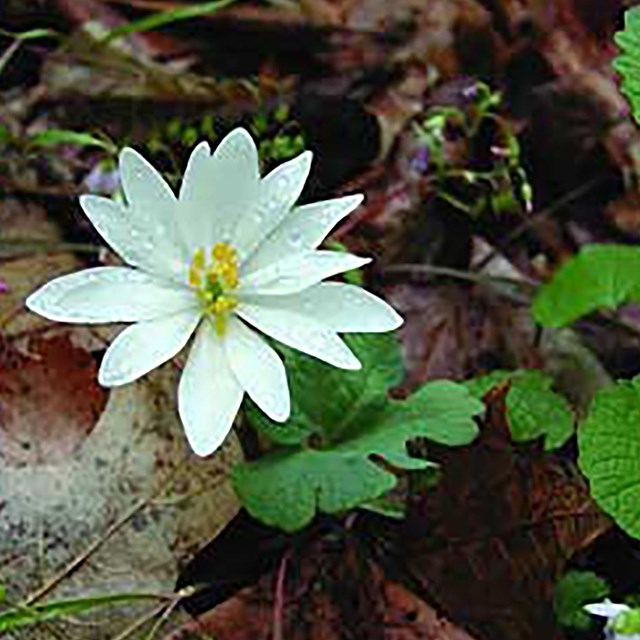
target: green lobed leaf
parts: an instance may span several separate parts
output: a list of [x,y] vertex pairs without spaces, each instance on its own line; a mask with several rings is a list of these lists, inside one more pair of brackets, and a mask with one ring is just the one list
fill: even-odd
[[269,525],[292,531],[302,528],[310,522],[317,512],[339,513],[379,497],[395,486],[397,478],[391,471],[371,459],[376,456],[397,467],[405,469],[424,469],[433,465],[427,461],[409,456],[406,447],[407,441],[422,436],[446,444],[467,444],[477,436],[477,426],[472,418],[484,409],[481,402],[471,396],[465,387],[449,381],[437,381],[426,385],[407,401],[388,401],[382,406],[376,401],[361,407],[348,421],[348,427],[340,432],[340,441],[333,440],[325,449],[297,448],[275,453],[257,461],[236,466],[231,474],[235,489],[243,504],[252,515]]
[[116,594],[110,595],[57,601],[29,607],[11,609],[0,614],[0,633],[32,624],[65,616],[81,614],[97,608],[119,604],[153,600],[157,600],[159,596],[151,594]]
[[601,601],[610,594],[610,589],[605,581],[592,572],[584,571],[569,571],[556,583],[554,591],[554,608],[556,616],[561,625],[581,630],[587,630],[593,625],[593,619],[583,608],[585,604]]
[[506,398],[508,419],[513,439],[518,442],[528,441],[543,436],[546,450],[552,450],[560,447],[573,435],[575,422],[573,414],[566,399],[552,390],[553,380],[547,373],[537,370],[518,370],[513,372],[505,371],[495,371],[467,382],[466,385],[475,397],[482,398],[490,389],[511,379],[511,385]]
[[340,433],[349,423],[357,420],[360,412],[373,404],[383,406],[386,402],[387,390],[400,382],[403,374],[403,366],[397,339],[393,334],[349,334],[343,338],[361,361],[362,369],[355,371],[342,370],[282,345],[274,345],[282,353],[285,360],[292,402],[291,418],[283,424],[272,421],[251,403],[247,405],[247,415],[253,427],[278,444],[291,445],[298,444],[314,433],[318,433],[329,439]]
[[613,61],[613,67],[622,76],[621,90],[630,102],[632,114],[638,123],[640,123],[640,7],[633,7],[626,11],[624,30],[616,34],[615,41],[621,50],[620,55]]
[[566,261],[558,270],[550,283],[542,286],[533,304],[533,315],[540,324],[550,327],[560,327],[565,326],[582,316],[604,307],[613,308],[623,303],[640,300],[640,248],[625,245],[605,244],[594,244],[586,246],[574,257]]
[[640,376],[630,381],[620,381],[614,386],[603,389],[597,393],[589,413],[578,432],[579,466],[590,482],[591,494],[600,507],[613,518],[619,526],[632,536],[640,539]]

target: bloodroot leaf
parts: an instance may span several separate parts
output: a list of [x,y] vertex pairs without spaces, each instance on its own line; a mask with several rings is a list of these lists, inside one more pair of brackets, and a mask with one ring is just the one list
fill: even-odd
[[366,501],[377,498],[395,486],[396,478],[389,467],[378,464],[372,457],[383,460],[394,467],[405,469],[424,469],[433,463],[407,455],[406,442],[423,436],[444,444],[457,445],[470,443],[478,433],[473,417],[482,411],[483,405],[462,386],[448,381],[437,381],[426,385],[407,401],[388,401],[384,406],[374,403],[342,432],[338,441],[333,441],[321,449],[298,447],[272,454],[256,462],[242,464],[234,468],[232,475],[235,489],[243,504],[252,515],[269,525],[292,531],[302,528],[310,522],[317,512],[336,513],[351,509]]

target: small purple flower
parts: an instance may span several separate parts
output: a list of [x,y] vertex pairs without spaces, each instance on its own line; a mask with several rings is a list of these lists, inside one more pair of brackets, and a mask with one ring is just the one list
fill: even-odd
[[5,294],[9,292],[9,287],[5,281],[1,278],[0,279],[0,294]]
[[411,161],[411,168],[418,173],[423,174],[427,173],[429,166],[431,154],[428,146],[424,145],[419,148],[417,152],[414,156]]
[[117,168],[105,169],[103,163],[97,163],[85,178],[84,182],[89,191],[109,195],[113,195],[118,190],[120,182],[119,175]]
[[477,98],[478,94],[478,87],[476,83],[474,83],[463,88],[461,92],[463,99],[467,102],[471,102]]

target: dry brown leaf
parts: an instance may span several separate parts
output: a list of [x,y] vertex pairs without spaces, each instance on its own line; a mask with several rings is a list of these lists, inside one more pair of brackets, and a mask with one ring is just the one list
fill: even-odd
[[169,636],[164,640],[186,640],[195,637],[214,637],[219,640],[358,640],[473,640],[468,634],[437,615],[435,611],[400,584],[387,578],[376,563],[365,557],[366,551],[347,533],[344,539],[336,540],[334,536],[316,539],[298,550],[285,553],[278,569],[260,579],[256,586],[245,589],[213,610]]
[[508,388],[504,387],[488,395],[488,415],[477,442],[467,447],[448,451],[441,456],[443,475],[437,488],[415,499],[400,544],[407,569],[421,586],[421,590],[447,614],[482,639],[508,638],[532,640],[561,638],[562,634],[554,618],[552,602],[553,586],[569,558],[609,529],[611,523],[598,509],[589,494],[587,484],[571,462],[531,448],[516,447],[510,440],[505,415],[504,398]]
[[[103,392],[95,387],[95,365],[90,354],[63,337],[28,342],[33,361],[14,353],[16,368],[5,362],[0,390],[3,407],[0,476],[0,563],[10,602],[116,593],[149,592],[171,594],[181,566],[234,516],[239,506],[227,476],[230,467],[242,457],[234,435],[212,459],[200,459],[189,450],[175,407],[176,371],[169,365],[138,382],[111,390],[105,410],[93,421],[103,402]],[[153,602],[138,606],[100,611],[80,625],[54,622],[60,633],[75,640],[108,640],[158,604]],[[51,637],[47,629],[35,626],[20,631],[15,640],[38,640]]]
[[53,337],[38,337],[30,343],[30,357],[20,353],[9,342],[0,351],[0,463],[4,466],[23,466],[59,463],[78,449],[93,428],[106,403],[108,392],[97,384],[97,368],[95,360],[85,349],[74,345],[67,334]]

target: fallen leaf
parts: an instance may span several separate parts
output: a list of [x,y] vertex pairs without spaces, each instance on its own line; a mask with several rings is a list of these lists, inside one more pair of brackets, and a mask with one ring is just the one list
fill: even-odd
[[399,541],[407,569],[421,587],[417,592],[427,595],[452,619],[483,639],[514,638],[525,640],[563,638],[553,614],[553,584],[571,556],[591,543],[610,528],[611,523],[599,510],[590,496],[586,482],[571,462],[527,447],[518,447],[510,441],[504,403],[507,386],[490,393],[486,399],[488,411],[479,439],[471,446],[442,453],[442,478],[436,489],[417,497],[411,506],[405,530]]
[[0,352],[0,463],[6,467],[15,467],[59,463],[75,452],[92,430],[106,403],[108,392],[97,384],[97,365],[91,354],[81,347],[74,346],[67,334],[50,338],[40,337],[34,340],[30,346],[31,355],[27,356],[17,351],[8,342]]
[[245,589],[216,608],[168,636],[163,640],[183,640],[213,636],[219,640],[343,640],[348,637],[357,640],[473,640],[469,635],[442,618],[429,606],[420,600],[404,586],[386,576],[379,565],[367,557],[367,552],[348,531],[336,532],[314,538],[301,546],[291,546],[284,553],[278,567],[260,579],[256,585]]
[[[11,413],[11,433],[20,443],[3,452],[13,463],[0,465],[0,564],[9,602],[32,601],[132,592],[172,593],[182,565],[232,518],[239,507],[228,478],[228,469],[242,457],[234,435],[212,459],[197,458],[189,449],[175,408],[176,372],[170,364],[135,383],[111,390],[106,407],[93,424],[88,423],[89,410],[81,405],[89,401],[61,397],[39,414],[36,406],[29,411]],[[138,607],[117,607],[90,615],[82,627],[60,621],[52,623],[64,636],[79,640],[108,640],[158,604],[152,603]],[[26,375],[37,373],[39,384],[56,384],[55,394],[71,382],[53,382],[41,372],[55,372],[60,351],[70,346],[59,339],[40,352],[41,362],[28,366]],[[39,640],[46,636],[37,625],[20,631],[19,640]],[[89,371],[77,374],[83,385],[88,382]],[[35,454],[19,458],[23,450]],[[46,397],[48,391],[31,391]]]

